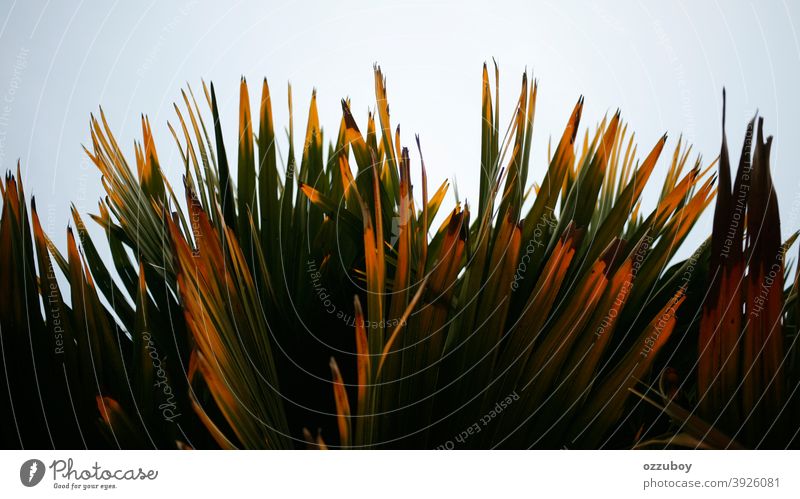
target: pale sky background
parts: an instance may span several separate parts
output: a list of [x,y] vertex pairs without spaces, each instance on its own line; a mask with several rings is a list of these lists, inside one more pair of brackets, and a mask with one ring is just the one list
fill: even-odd
[[[215,81],[231,159],[235,159],[239,76],[248,78],[254,103],[264,75],[271,83],[276,126],[286,127],[285,83],[293,83],[297,134],[302,137],[312,86],[317,88],[321,120],[329,138],[336,132],[341,115],[340,98],[350,96],[358,123],[365,123],[367,109],[374,104],[372,65],[377,61],[387,74],[393,124],[401,123],[404,144],[411,145],[415,132],[421,136],[431,187],[455,177],[461,198],[477,199],[480,140],[481,64],[494,57],[500,62],[503,121],[510,115],[523,70],[527,67],[540,82],[530,180],[541,180],[546,163],[547,138],[559,135],[579,94],[586,97],[583,125],[592,125],[618,107],[637,135],[641,156],[667,131],[669,153],[681,132],[709,162],[719,151],[722,86],[728,90],[728,131],[732,152],[737,159],[746,122],[757,109],[766,119],[766,132],[776,135],[772,158],[785,235],[800,225],[799,125],[800,45],[795,26],[800,18],[800,4],[781,1],[569,2],[562,1],[486,2],[413,1],[409,2],[213,2],[1,1],[0,6],[0,170],[12,169],[20,158],[27,193],[35,194],[45,229],[63,249],[70,200],[84,213],[94,212],[102,191],[98,172],[82,153],[81,144],[89,143],[88,115],[102,105],[117,137],[133,162],[133,139],[140,137],[139,113],[150,115],[162,164],[171,183],[178,186],[183,166],[165,123],[176,120],[172,106],[186,82],[199,91],[201,78]],[[710,210],[680,254],[687,255],[710,230]],[[652,207],[654,187],[644,203]]]

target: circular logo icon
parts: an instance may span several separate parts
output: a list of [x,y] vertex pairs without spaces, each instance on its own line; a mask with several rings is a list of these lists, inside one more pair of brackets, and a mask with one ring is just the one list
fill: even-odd
[[30,459],[23,463],[20,469],[20,479],[23,485],[27,487],[33,487],[40,483],[40,482],[44,476],[45,470],[45,466],[43,462],[37,459]]

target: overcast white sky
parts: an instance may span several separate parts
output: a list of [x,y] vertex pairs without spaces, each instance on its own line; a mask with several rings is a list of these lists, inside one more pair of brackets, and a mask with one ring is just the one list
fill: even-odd
[[[728,87],[728,133],[737,155],[746,122],[757,109],[766,117],[767,132],[776,135],[772,161],[785,232],[800,227],[799,125],[800,49],[795,24],[800,17],[800,5],[783,2],[585,2],[448,2],[213,2],[5,1],[0,3],[0,169],[10,169],[19,157],[28,194],[36,194],[43,223],[59,244],[63,242],[70,200],[84,213],[94,211],[102,192],[97,171],[85,158],[80,146],[89,141],[88,116],[102,105],[118,138],[133,158],[133,139],[139,136],[139,113],[151,116],[160,157],[170,179],[177,184],[182,167],[165,122],[176,119],[172,107],[186,81],[199,90],[201,78],[216,82],[230,152],[235,150],[239,76],[247,76],[254,98],[262,76],[270,78],[277,126],[286,126],[285,84],[293,83],[297,128],[302,131],[312,87],[317,87],[322,124],[331,136],[341,117],[340,98],[350,96],[360,123],[374,102],[372,63],[379,62],[387,75],[393,123],[401,123],[404,142],[410,144],[416,132],[421,136],[431,184],[455,178],[462,198],[478,198],[480,77],[482,63],[495,56],[502,69],[502,108],[509,116],[522,71],[528,67],[540,82],[531,180],[539,180],[545,167],[547,138],[559,134],[574,103],[581,93],[586,96],[584,125],[591,125],[618,107],[637,135],[642,154],[666,131],[673,146],[682,131],[708,162],[719,154],[721,87]],[[689,253],[711,226],[707,216],[682,254]]]

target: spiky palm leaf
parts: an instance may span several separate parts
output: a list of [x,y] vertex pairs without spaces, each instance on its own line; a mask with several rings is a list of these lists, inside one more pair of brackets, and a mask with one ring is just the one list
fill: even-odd
[[[70,231],[66,258],[46,239],[33,208],[33,245],[23,191],[12,176],[6,178],[0,242],[2,282],[20,291],[3,303],[1,319],[9,396],[16,412],[4,413],[5,442],[46,447],[74,446],[79,434],[87,446],[99,446],[102,439],[123,447],[208,447],[289,448],[306,442],[313,447],[629,447],[649,436],[639,429],[658,420],[630,395],[664,373],[660,354],[675,333],[695,331],[681,321],[687,301],[704,283],[690,272],[710,253],[706,243],[692,258],[666,268],[715,192],[715,178],[679,139],[668,165],[660,199],[646,216],[641,215],[643,191],[667,143],[663,136],[642,160],[618,112],[602,121],[593,132],[579,133],[584,101],[579,99],[550,157],[546,174],[532,196],[527,188],[537,88],[524,74],[511,124],[504,130],[486,66],[483,72],[480,190],[477,209],[458,204],[431,237],[429,233],[447,191],[447,182],[430,195],[419,141],[422,199],[415,198],[411,183],[412,156],[391,122],[384,75],[375,67],[376,110],[362,131],[345,100],[339,132],[326,148],[313,94],[301,152],[295,152],[291,89],[289,93],[289,144],[284,171],[280,172],[270,89],[263,80],[255,132],[246,81],[241,82],[236,173],[228,163],[214,87],[202,87],[209,111],[202,111],[191,89],[183,93],[176,126],[169,125],[184,162],[184,196],[178,197],[161,169],[148,119],[142,118],[143,142],[135,145],[136,174],[128,164],[103,114],[92,120],[89,155],[101,172],[107,196],[93,218],[105,230],[114,269],[107,268],[76,211],[72,210],[83,254]],[[72,404],[78,428],[56,428],[63,443],[32,436],[45,417]],[[51,257],[66,277],[71,300],[68,306],[52,270]],[[55,332],[64,335],[64,360],[50,358]],[[38,404],[31,378],[47,403]],[[10,358],[8,351],[32,354]]]

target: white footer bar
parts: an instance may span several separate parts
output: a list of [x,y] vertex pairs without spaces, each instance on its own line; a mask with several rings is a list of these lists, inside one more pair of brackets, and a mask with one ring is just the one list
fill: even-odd
[[800,498],[800,452],[790,451],[362,451],[355,452],[281,451],[0,451],[0,496],[9,498],[60,497],[167,497],[190,494],[200,497],[309,497],[342,498],[477,497],[571,497],[579,493],[595,497],[681,497],[787,497]]

